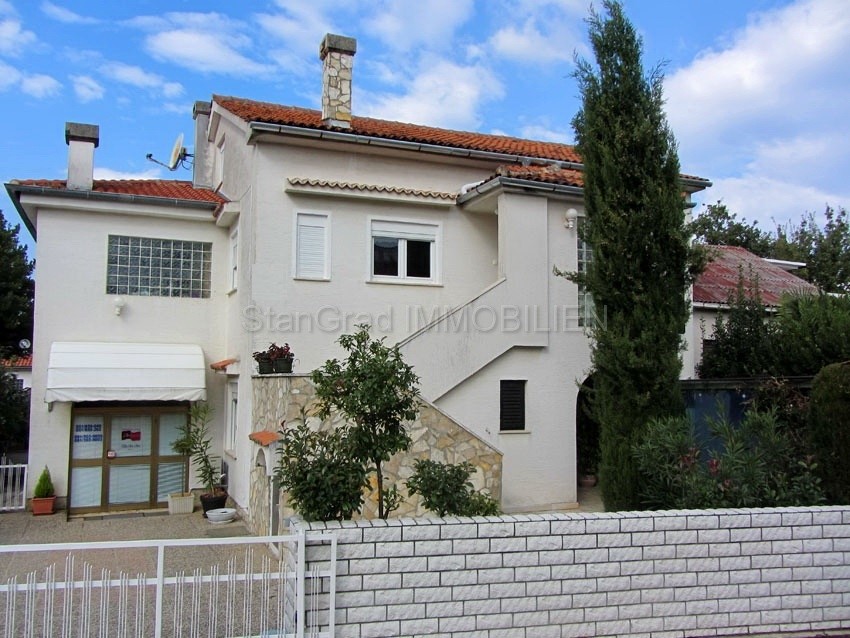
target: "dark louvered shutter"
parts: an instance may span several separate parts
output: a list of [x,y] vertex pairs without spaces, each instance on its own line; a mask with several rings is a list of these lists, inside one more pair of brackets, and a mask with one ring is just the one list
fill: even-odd
[[525,380],[500,380],[500,430],[506,431],[525,430]]

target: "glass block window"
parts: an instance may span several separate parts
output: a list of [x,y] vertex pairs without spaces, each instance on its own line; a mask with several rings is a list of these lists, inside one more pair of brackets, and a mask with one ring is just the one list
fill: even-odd
[[210,298],[211,243],[188,241],[110,235],[108,239],[108,255],[106,293],[147,296]]

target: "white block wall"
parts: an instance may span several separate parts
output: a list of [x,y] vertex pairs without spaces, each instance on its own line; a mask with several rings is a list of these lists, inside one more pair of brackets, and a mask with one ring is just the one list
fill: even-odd
[[[682,637],[801,631],[812,632],[850,627],[850,507],[531,515],[457,519],[412,519],[306,524],[306,528],[335,530],[338,537],[336,637],[343,638],[414,637],[477,638],[561,638],[584,636]],[[308,571],[313,565],[327,566],[329,547],[308,547]]]

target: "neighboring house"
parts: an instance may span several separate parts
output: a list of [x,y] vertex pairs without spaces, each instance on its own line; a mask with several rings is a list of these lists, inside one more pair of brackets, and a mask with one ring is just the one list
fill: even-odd
[[29,389],[32,385],[32,355],[24,355],[22,356],[14,356],[6,359],[0,360],[0,366],[4,367],[9,372],[15,377],[19,388],[24,389]]
[[[288,341],[297,356],[295,372],[306,372],[343,353],[335,341],[364,321],[400,348],[421,378],[421,394],[461,430],[502,455],[501,505],[506,512],[570,508],[577,502],[575,432],[578,387],[590,368],[583,296],[575,285],[553,274],[553,267],[580,269],[589,255],[575,229],[583,214],[581,161],[572,146],[351,116],[351,66],[355,47],[352,39],[328,35],[323,44],[323,109],[319,111],[220,96],[196,104],[193,181],[92,181],[93,152],[99,141],[96,126],[68,125],[69,174],[68,181],[25,180],[7,184],[8,192],[38,241],[31,463],[51,466],[60,496],[69,493],[74,511],[154,506],[181,481],[169,443],[189,401],[206,398],[215,408],[215,444],[228,466],[228,491],[242,508],[253,502],[252,481],[262,474],[274,437],[256,435],[280,425],[267,406],[293,403],[298,384],[285,377],[274,382],[257,376],[251,352]],[[682,177],[683,202],[710,184],[705,179]]]
[[753,295],[757,292],[763,304],[770,308],[778,307],[786,295],[803,294],[817,294],[817,287],[793,274],[794,270],[806,264],[761,258],[741,247],[729,246],[709,246],[710,261],[695,282],[692,291],[692,320],[688,327],[687,342],[691,344],[685,356],[684,377],[698,377],[696,367],[700,362],[704,347],[710,347],[714,324],[717,316],[726,310],[742,285],[745,295]]

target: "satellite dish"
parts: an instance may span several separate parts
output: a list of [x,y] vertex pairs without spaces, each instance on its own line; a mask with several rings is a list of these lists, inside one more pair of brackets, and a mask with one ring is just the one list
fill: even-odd
[[177,166],[186,156],[186,150],[183,146],[183,141],[184,137],[182,133],[180,133],[174,143],[171,153],[168,165],[170,170],[175,170]]
[[28,350],[31,346],[32,345],[30,340],[28,339],[21,339],[18,344],[21,350]]
[[184,136],[181,132],[176,139],[171,152],[168,163],[165,163],[155,159],[151,153],[146,155],[146,159],[166,168],[171,171],[176,170],[178,166],[187,167],[183,162],[188,158],[193,157],[193,155],[188,153],[183,145]]

